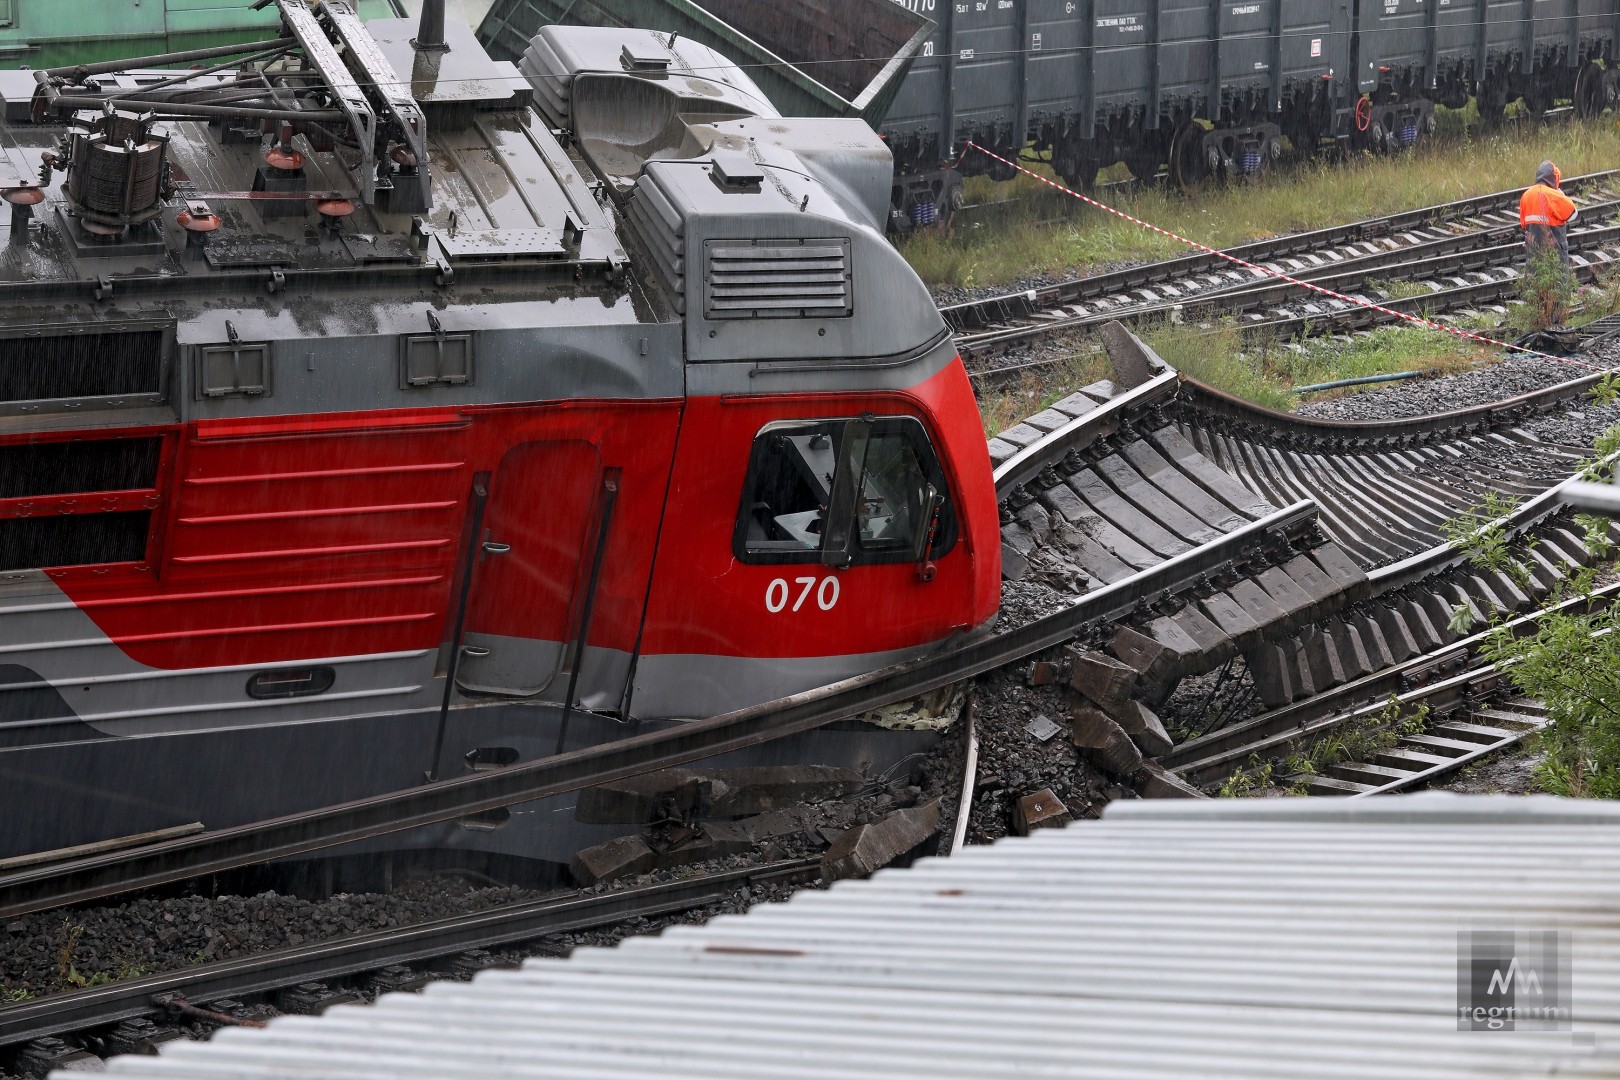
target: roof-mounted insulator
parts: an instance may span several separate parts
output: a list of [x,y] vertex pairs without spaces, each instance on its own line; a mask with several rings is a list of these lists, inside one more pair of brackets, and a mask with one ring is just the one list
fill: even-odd
[[30,224],[33,214],[33,207],[44,200],[45,196],[39,185],[26,184],[0,189],[0,195],[12,208],[10,242],[14,244],[26,243],[29,238]]
[[263,156],[265,164],[270,168],[282,173],[297,173],[304,167],[305,159],[303,154],[286,142],[278,141],[265,151]]
[[176,223],[186,232],[188,246],[201,246],[205,244],[209,235],[221,227],[221,220],[204,201],[188,201],[185,208],[176,217]]
[[316,203],[316,210],[320,214],[322,227],[336,233],[341,227],[344,220],[355,212],[356,207],[352,201],[345,199],[327,199]]

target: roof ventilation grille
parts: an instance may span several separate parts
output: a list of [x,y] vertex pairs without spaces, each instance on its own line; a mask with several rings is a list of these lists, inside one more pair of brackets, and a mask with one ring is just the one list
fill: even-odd
[[751,318],[845,318],[852,314],[850,243],[847,238],[785,240],[711,240],[705,242],[706,319]]

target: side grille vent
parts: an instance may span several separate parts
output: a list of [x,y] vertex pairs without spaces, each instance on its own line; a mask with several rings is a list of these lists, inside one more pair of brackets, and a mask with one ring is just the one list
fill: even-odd
[[628,204],[627,219],[643,245],[673,299],[676,310],[685,314],[684,219],[653,177],[645,175],[638,180],[635,194]]
[[714,240],[705,242],[705,317],[709,319],[752,318],[838,318],[852,315],[852,298],[849,239],[787,240]]
[[535,92],[535,103],[549,126],[566,129],[571,127],[571,86],[573,75],[564,59],[558,55],[544,36],[535,36],[519,61],[519,72],[526,77]]

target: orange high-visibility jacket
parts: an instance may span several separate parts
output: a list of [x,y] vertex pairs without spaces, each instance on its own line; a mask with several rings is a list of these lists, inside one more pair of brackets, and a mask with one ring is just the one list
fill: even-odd
[[1539,183],[1527,189],[1521,198],[1520,209],[1520,225],[1528,230],[1533,225],[1555,228],[1563,227],[1575,213],[1576,207],[1572,200],[1556,188]]
[[1570,262],[1566,226],[1576,215],[1575,203],[1558,189],[1559,175],[1556,166],[1549,168],[1544,164],[1536,184],[1528,189],[1521,198],[1520,211],[1520,223],[1525,233],[1525,249],[1532,255],[1545,250],[1556,251],[1561,262],[1567,266]]

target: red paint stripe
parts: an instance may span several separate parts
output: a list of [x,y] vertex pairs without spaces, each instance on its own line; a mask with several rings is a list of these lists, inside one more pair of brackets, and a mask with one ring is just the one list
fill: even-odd
[[419,435],[467,428],[471,421],[457,413],[446,414],[440,411],[402,412],[395,411],[371,417],[348,415],[337,418],[314,416],[280,422],[274,431],[264,431],[263,420],[207,420],[198,422],[194,436],[196,440],[210,442],[232,440],[259,442],[294,440],[309,436],[330,437],[353,433],[371,437],[387,435]]
[[294,549],[283,549],[254,552],[237,552],[205,555],[177,556],[172,561],[176,563],[193,564],[283,558],[314,557],[375,553],[406,550],[420,550],[446,547],[451,542],[447,539],[434,539],[363,545],[339,545]]
[[420,511],[433,511],[454,508],[459,504],[453,500],[431,502],[331,508],[314,510],[297,510],[240,514],[182,517],[176,520],[184,524],[211,524],[366,515]]
[[118,644],[180,640],[202,637],[215,637],[284,632],[301,632],[315,630],[350,629],[362,627],[417,622],[437,617],[432,612],[414,612],[399,615],[275,624],[257,624],[245,626],[209,628],[204,627],[173,631],[120,636]]
[[243,483],[259,483],[274,481],[395,475],[399,474],[455,471],[465,467],[465,461],[413,464],[405,464],[351,469],[313,470],[237,475],[231,476],[186,478],[184,482],[187,486],[207,486]]
[[422,575],[361,581],[339,581],[326,583],[168,593],[131,597],[83,600],[74,605],[83,609],[162,604],[178,601],[241,600],[259,597],[285,596],[326,592],[343,594],[355,590],[433,585],[444,581],[444,575]]

